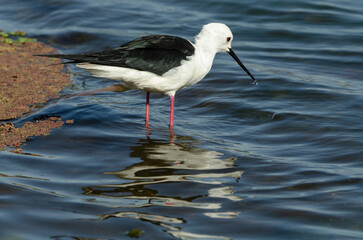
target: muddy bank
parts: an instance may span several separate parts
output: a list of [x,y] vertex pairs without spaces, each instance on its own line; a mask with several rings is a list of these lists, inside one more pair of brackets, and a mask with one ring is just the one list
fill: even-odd
[[70,82],[68,74],[64,72],[65,70],[59,59],[34,57],[33,54],[40,54],[57,53],[54,49],[40,42],[28,41],[24,41],[22,36],[22,41],[17,39],[13,40],[9,37],[5,36],[0,36],[0,131],[0,149],[5,149],[7,146],[12,147],[18,147],[24,142],[32,136],[47,135],[50,130],[62,126],[65,122],[57,117],[48,117],[44,119],[25,123],[24,125],[17,128],[12,123],[6,122],[12,119],[17,118],[28,112],[33,110],[37,105],[45,102],[52,98],[57,97],[58,92],[66,87]]

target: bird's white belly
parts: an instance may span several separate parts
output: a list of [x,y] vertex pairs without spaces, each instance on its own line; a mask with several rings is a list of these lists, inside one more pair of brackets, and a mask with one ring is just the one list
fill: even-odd
[[181,65],[178,67],[170,70],[161,76],[166,79],[169,84],[174,86],[174,92],[181,89],[195,84],[204,78],[210,70],[213,62],[214,56],[206,61],[206,59],[201,55],[197,53],[186,60],[182,61]]
[[162,77],[150,72],[145,71],[141,71],[129,68],[120,67],[86,63],[80,63],[76,65],[81,68],[87,69],[87,71],[91,72],[93,76],[102,78],[106,78],[119,81],[123,81],[128,87],[142,90],[152,92],[164,92],[170,89],[164,89],[168,86],[164,86],[165,79]]

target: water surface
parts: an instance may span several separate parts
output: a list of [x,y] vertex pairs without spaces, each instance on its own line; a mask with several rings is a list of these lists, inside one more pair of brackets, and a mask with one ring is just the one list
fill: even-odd
[[20,1],[0,1],[0,28],[8,31],[23,30],[58,49],[62,53],[76,53],[114,47],[140,36],[151,34],[167,34],[178,35],[192,40],[204,23],[225,22],[234,32],[233,49],[260,83],[256,86],[227,53],[217,54],[212,70],[201,83],[177,92],[176,101],[174,139],[168,130],[169,98],[156,94],[151,95],[151,129],[144,128],[145,94],[135,90],[123,92],[104,92],[91,95],[67,97],[73,94],[84,93],[116,84],[113,80],[94,78],[74,66],[68,67],[73,85],[62,92],[62,97],[51,101],[37,111],[12,122],[19,125],[43,114],[60,116],[64,119],[74,119],[74,123],[52,131],[50,135],[34,138],[23,146],[24,155],[6,151],[0,152],[0,239],[125,239],[129,230],[137,228],[144,232],[143,239],[363,239],[363,130],[362,126],[363,100],[362,70],[363,66],[363,5],[361,1],[332,0],[328,1],[236,1],[118,1],[114,0],[94,1],[75,0],[69,1]]

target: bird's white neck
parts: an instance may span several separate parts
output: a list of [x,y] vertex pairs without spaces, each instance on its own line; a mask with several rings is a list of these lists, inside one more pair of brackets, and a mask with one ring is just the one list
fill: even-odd
[[[213,56],[218,52],[217,43],[214,38],[213,38],[208,34],[202,31],[195,37],[195,44],[196,48],[204,52],[205,53]],[[211,59],[213,60],[214,57]]]
[[207,36],[201,33],[197,35],[195,39],[196,57],[197,58],[199,63],[198,70],[200,74],[200,79],[204,78],[204,77],[210,70],[213,64],[213,61],[217,52],[218,52],[217,49],[216,45],[213,41],[213,39],[211,39]]

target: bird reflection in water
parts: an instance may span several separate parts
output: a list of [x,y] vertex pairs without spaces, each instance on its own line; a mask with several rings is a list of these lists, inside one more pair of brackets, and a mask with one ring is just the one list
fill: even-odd
[[[104,172],[108,175],[113,175],[120,179],[118,184],[103,184],[94,186],[84,187],[84,194],[108,198],[100,201],[114,209],[121,209],[113,213],[101,215],[100,219],[107,219],[111,217],[122,217],[133,218],[151,222],[166,228],[171,235],[176,236],[183,234],[193,234],[184,232],[180,228],[172,225],[186,223],[188,214],[198,209],[206,216],[213,218],[235,218],[240,212],[223,211],[223,200],[234,201],[243,200],[238,196],[234,195],[233,179],[239,179],[244,172],[236,169],[234,163],[237,158],[223,158],[223,153],[195,147],[201,143],[190,137],[178,136],[178,143],[174,144],[160,140],[143,139],[135,146],[131,147],[130,157],[142,160],[118,171]],[[164,212],[165,216],[156,213],[149,207],[167,207]],[[215,199],[222,199],[221,201],[211,202]]]

